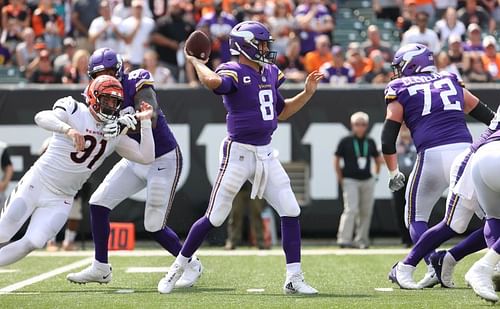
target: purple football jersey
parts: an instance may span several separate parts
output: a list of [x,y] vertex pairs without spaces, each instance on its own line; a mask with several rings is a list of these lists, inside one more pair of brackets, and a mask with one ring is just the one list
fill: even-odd
[[472,138],[466,124],[464,112],[464,103],[463,84],[454,74],[446,72],[438,73],[424,73],[396,79],[390,82],[385,89],[385,99],[387,104],[397,100],[403,107],[404,113],[404,121],[411,132],[416,147],[419,152],[432,147],[456,143],[470,143]]
[[213,38],[224,38],[220,40],[220,54],[221,62],[228,62],[231,58],[229,42],[229,34],[233,28],[237,23],[236,19],[231,15],[225,12],[221,12],[219,17],[214,13],[203,17],[199,22],[197,26],[198,28],[203,27],[207,27],[210,33]]
[[[122,83],[124,90],[124,101],[121,109],[132,107],[135,110],[134,98],[138,91],[146,87],[150,87],[154,88],[154,81],[150,72],[143,69],[138,69],[125,74],[122,78]],[[156,127],[153,130],[153,136],[155,144],[155,157],[159,157],[171,151],[177,146],[177,142],[172,132],[169,127],[161,108],[158,108],[157,121]],[[140,143],[140,133],[129,133],[128,135]]]
[[272,134],[277,127],[278,117],[284,107],[284,100],[278,90],[279,87],[285,80],[283,73],[274,65],[267,64],[258,72],[249,66],[234,62],[229,62],[220,65],[215,72],[222,78],[222,84],[213,92],[223,96],[223,102],[227,112],[227,127],[229,138],[237,142],[259,146],[270,144]]

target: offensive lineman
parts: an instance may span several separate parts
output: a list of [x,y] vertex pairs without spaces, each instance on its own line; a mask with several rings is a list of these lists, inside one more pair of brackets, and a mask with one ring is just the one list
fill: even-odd
[[[121,126],[126,126],[130,137],[139,141],[140,136],[130,130],[135,130],[136,121],[131,113],[143,102],[147,102],[153,106],[152,130],[155,143],[155,159],[153,163],[145,165],[132,162],[124,158],[116,164],[90,198],[90,209],[93,240],[95,245],[95,261],[91,266],[77,273],[68,274],[67,279],[72,282],[79,283],[97,282],[106,283],[112,281],[111,266],[108,261],[109,216],[111,211],[125,199],[146,187],[147,191],[144,219],[144,225],[146,230],[160,245],[174,256],[178,255],[182,246],[176,233],[166,225],[167,220],[172,204],[182,168],[182,155],[176,140],[168,125],[165,117],[157,102],[154,87],[154,81],[150,72],[141,68],[124,74],[121,57],[115,52],[107,47],[95,50],[89,60],[88,73],[91,78],[104,75],[116,76],[123,86],[124,90],[124,102],[120,111],[121,117],[117,120],[120,125],[116,127],[115,134],[120,134]],[[202,266],[198,258],[192,258],[183,276],[176,286],[180,288],[193,286],[202,273]]]
[[10,240],[31,215],[31,219],[27,231],[21,239],[0,248],[0,266],[8,265],[19,260],[35,249],[43,247],[48,240],[55,236],[65,223],[73,203],[73,197],[90,176],[113,151],[126,158],[144,164],[154,161],[154,143],[151,127],[152,107],[145,103],[141,104],[141,112],[135,113],[135,117],[141,121],[141,144],[124,135],[109,137],[112,132],[123,97],[122,85],[114,78],[109,76],[102,76],[92,81],[86,92],[86,105],[77,101],[71,97],[66,97],[56,101],[52,109],[36,113],[35,120],[38,126],[53,132],[52,141],[46,151],[25,174],[9,197],[0,217],[0,244]]
[[301,240],[299,219],[300,209],[290,185],[290,180],[276,156],[270,143],[272,134],[277,126],[278,119],[285,120],[301,109],[310,99],[315,92],[317,86],[323,75],[315,71],[307,77],[304,90],[294,97],[285,100],[277,90],[285,79],[284,74],[273,64],[277,53],[269,50],[269,44],[272,38],[267,28],[259,22],[247,21],[235,26],[230,33],[231,53],[239,56],[239,62],[222,63],[215,72],[209,69],[202,60],[190,56],[185,52],[187,58],[194,66],[200,80],[206,87],[223,96],[223,102],[227,112],[227,127],[229,136],[223,141],[221,146],[222,160],[218,176],[214,185],[206,214],[193,225],[179,255],[164,278],[158,283],[158,292],[163,293],[170,293],[179,279],[190,258],[201,245],[209,230],[222,225],[229,213],[235,196],[245,181],[250,180],[252,184],[251,198],[264,197],[281,217],[282,243],[286,258],[287,277],[283,287],[284,293],[316,294],[317,290],[307,284],[301,271],[300,256],[300,244]]
[[[428,229],[427,223],[433,207],[445,189],[449,186],[451,165],[454,158],[467,149],[472,140],[465,121],[464,113],[469,115],[488,125],[495,114],[467,90],[454,74],[445,72],[437,73],[432,52],[422,44],[407,44],[396,52],[392,65],[395,71],[395,79],[388,84],[385,90],[385,98],[387,105],[386,119],[382,133],[382,151],[391,177],[389,187],[393,192],[402,189],[404,182],[404,175],[398,171],[395,143],[402,122],[404,121],[410,130],[418,152],[417,160],[412,171],[406,193],[405,221],[413,242],[417,243],[422,234]],[[396,264],[389,275],[389,279],[403,288],[416,289],[424,287],[431,287],[439,282],[427,255],[425,260],[428,265],[428,272],[418,284],[413,281],[412,274],[415,268],[407,259]]]

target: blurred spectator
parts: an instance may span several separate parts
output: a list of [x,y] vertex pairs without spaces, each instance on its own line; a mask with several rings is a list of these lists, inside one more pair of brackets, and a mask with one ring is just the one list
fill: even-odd
[[461,37],[465,35],[466,29],[464,25],[461,21],[457,19],[457,13],[454,7],[449,7],[446,12],[442,19],[437,22],[434,28],[440,39],[442,46],[445,46],[447,42],[450,35],[455,35]]
[[[376,181],[379,175],[382,158],[373,139],[367,137],[369,121],[369,116],[363,112],[357,112],[352,115],[350,120],[352,132],[349,136],[344,137],[338,144],[334,159],[334,165],[338,181],[342,189],[343,193],[344,210],[341,216],[338,230],[337,243],[341,248],[350,247],[368,248],[369,244],[369,233],[371,222],[374,199],[374,192]],[[373,157],[375,161],[375,175],[372,174],[371,162]],[[354,231],[356,233],[353,244],[353,237]],[[340,165],[343,160],[343,166]]]
[[369,55],[369,59],[371,60],[371,69],[363,75],[361,81],[365,83],[380,84],[386,83],[390,81],[390,71],[386,68],[384,59],[381,51],[377,50],[373,50]]
[[30,83],[43,83],[47,84],[60,83],[61,81],[60,75],[56,72],[55,72],[51,61],[49,55],[49,51],[46,49],[42,49],[40,52],[38,57],[36,58],[29,64],[28,69],[31,73],[29,79]]
[[232,15],[227,13],[222,10],[222,3],[218,3],[215,7],[215,11],[202,17],[197,26],[200,29],[206,33],[210,38],[212,42],[212,51],[210,57],[212,61],[212,66],[217,67],[220,63],[229,61],[231,58],[229,43],[229,35],[232,29],[237,23],[235,19]]
[[396,215],[396,219],[400,232],[402,243],[407,247],[411,247],[412,243],[409,233],[404,220],[405,216],[404,211],[406,203],[405,198],[406,186],[415,161],[416,161],[417,153],[415,146],[413,143],[409,129],[403,124],[400,130],[396,146],[398,162],[398,166],[401,172],[405,175],[406,179],[405,186],[400,190],[393,192],[393,203]]
[[32,26],[35,33],[35,37],[44,37],[45,34],[53,35],[56,34],[61,38],[65,35],[64,22],[62,18],[58,16],[55,10],[52,5],[52,0],[40,0],[39,4],[37,8],[34,12],[32,18]]
[[434,0],[434,2],[436,10],[436,19],[441,19],[445,17],[444,15],[448,8],[457,8],[458,2],[457,0]]
[[[112,16],[117,17],[123,20],[131,16],[132,16],[132,8],[131,4],[132,0],[118,0],[116,4],[117,5],[113,5]],[[143,16],[153,18],[153,15],[150,9],[149,5],[149,1],[144,2],[143,12]],[[157,0],[151,0],[154,2]]]
[[76,43],[74,39],[70,37],[68,37],[63,40],[63,54],[57,56],[54,61],[54,70],[62,75],[68,72],[72,62],[73,56],[76,50]]
[[330,38],[326,35],[320,35],[315,38],[316,49],[307,53],[304,58],[304,67],[307,73],[309,73],[319,69],[324,63],[330,62],[334,59],[330,51]]
[[100,16],[93,20],[88,31],[89,35],[89,41],[95,50],[106,47],[110,48],[118,53],[123,53],[121,34],[119,33],[118,28],[122,21],[119,17],[111,16],[111,3],[106,0],[100,1],[99,10]]
[[4,66],[9,65],[11,64],[11,60],[12,56],[9,50],[0,43],[0,66]]
[[62,82],[66,84],[89,84],[89,77],[87,72],[88,68],[88,63],[90,55],[88,51],[84,49],[79,49],[74,53],[71,66],[67,73],[62,77]]
[[285,54],[278,54],[276,64],[285,75],[287,81],[294,82],[301,82],[305,80],[306,76],[302,62],[300,58],[300,40],[297,38],[291,38],[287,47]]
[[334,46],[332,49],[333,61],[325,64],[321,66],[320,71],[324,76],[322,83],[328,83],[332,85],[343,85],[349,83],[354,83],[355,79],[355,74],[353,68],[349,64],[345,63],[344,58],[344,54],[342,48],[338,46]]
[[148,0],[146,4],[147,9],[145,11],[147,14],[148,10],[151,12],[152,16],[148,16],[148,17],[152,17],[155,21],[159,18],[163,16],[167,13],[167,7],[168,1],[166,0]]
[[275,40],[273,44],[273,49],[277,51],[278,55],[286,52],[289,41],[289,36],[291,31],[293,31],[294,24],[294,20],[291,14],[289,7],[285,2],[279,2],[275,4],[273,15],[268,20],[269,27],[272,35]]
[[[179,0],[170,0],[168,3],[167,15],[157,20],[155,28],[151,36],[151,41],[155,50],[159,56],[160,63],[168,68],[172,73],[176,81],[180,83],[179,76],[184,63],[178,63],[177,58],[178,52],[182,52],[183,43],[194,29],[194,25],[184,18],[184,10]],[[189,81],[195,80],[194,73],[190,70],[186,69]]]
[[391,62],[393,57],[393,52],[391,47],[389,43],[382,41],[380,36],[379,29],[376,25],[370,25],[367,29],[367,40],[361,44],[365,54],[368,55],[374,50],[379,50],[382,54],[385,61]]
[[61,36],[56,24],[50,21],[46,23],[45,32],[43,36],[43,40],[45,43],[51,55],[55,55],[60,54],[62,46],[62,37],[64,36]]
[[436,65],[438,72],[444,71],[452,73],[456,75],[457,75],[458,79],[462,80],[461,74],[458,69],[458,68],[455,64],[451,62],[446,52],[442,51],[443,52],[440,52],[436,58]]
[[16,48],[16,62],[19,67],[20,71],[24,72],[29,63],[35,59],[39,55],[35,47],[35,34],[32,28],[25,28],[23,31],[23,42],[19,43]]
[[149,42],[149,37],[154,27],[154,20],[142,15],[143,4],[143,0],[132,0],[132,16],[129,17],[122,21],[119,27],[119,31],[123,37],[125,44],[125,51],[124,53],[128,58],[132,65],[132,69],[138,69],[142,63],[148,42]]
[[490,25],[490,17],[488,14],[481,6],[477,5],[477,0],[465,0],[465,7],[461,8],[458,12],[458,18],[467,26],[472,23],[478,24],[482,28],[487,30]]
[[400,36],[403,37],[401,36],[413,26],[416,22],[416,4],[414,0],[406,0],[408,1],[404,1],[404,5],[403,7],[402,14],[397,20],[396,25],[398,29],[400,32]]
[[14,172],[8,149],[7,144],[1,141],[0,142],[0,182],[0,213],[3,213],[2,209],[6,201],[6,197],[5,193],[12,178]]
[[465,82],[476,83],[484,82],[488,82],[492,81],[491,75],[485,70],[481,55],[476,52],[470,52],[465,59],[466,64],[464,64],[464,72],[463,77]]
[[373,0],[372,5],[377,17],[377,18],[384,19],[391,19],[394,23],[397,19],[399,15],[400,17],[400,8],[401,0]]
[[158,54],[152,50],[147,50],[144,56],[144,69],[148,70],[153,76],[156,85],[170,85],[176,82],[175,81],[169,69],[158,64]]
[[250,183],[246,182],[236,196],[233,203],[229,217],[227,228],[228,235],[225,247],[226,250],[234,250],[238,245],[242,245],[242,238],[244,222],[244,218],[247,211],[250,225],[250,233],[248,233],[249,243],[251,243],[250,239],[252,234],[255,235],[256,244],[259,249],[268,249],[264,242],[264,230],[261,213],[262,213],[264,206],[264,201],[261,199],[250,199],[251,187]]
[[435,19],[435,9],[434,5],[433,0],[412,0],[415,2],[416,6],[416,12],[422,12],[426,13],[431,23],[434,23]]
[[485,50],[482,59],[484,65],[484,69],[490,74],[495,81],[500,80],[500,55],[497,51],[497,46],[496,39],[492,36],[486,36],[483,41],[483,46]]
[[448,39],[448,49],[447,54],[450,61],[452,63],[456,65],[459,72],[463,73],[463,69],[464,53],[463,46],[460,37],[455,35],[451,35]]
[[31,13],[30,9],[26,6],[23,0],[9,0],[10,4],[7,5],[2,8],[1,20],[2,32],[0,40],[1,46],[8,48],[10,52],[15,51],[16,46],[22,39],[22,33],[24,29],[30,25],[31,19]]
[[359,43],[355,42],[351,42],[346,53],[347,62],[349,63],[354,70],[354,74],[356,79],[360,78],[367,72],[371,70],[372,65],[370,60],[366,58],[361,50]]
[[321,4],[319,0],[303,0],[303,3],[298,6],[295,11],[295,20],[297,21],[299,30],[299,36],[301,40],[301,56],[315,49],[315,40],[318,35],[323,34],[329,35],[333,29],[334,25],[332,17],[329,13],[327,7]]
[[403,34],[403,37],[401,42],[401,46],[411,43],[419,43],[427,46],[435,55],[439,52],[441,48],[439,40],[437,34],[432,30],[427,28],[429,18],[427,12],[418,12],[416,16],[416,25],[411,27],[410,29]]
[[482,44],[481,32],[481,28],[476,24],[475,23],[471,23],[467,28],[468,32],[468,39],[464,45],[464,51],[476,51],[483,52],[484,48]]
[[73,4],[71,12],[71,19],[73,31],[73,35],[75,36],[78,48],[82,48],[87,50],[92,53],[93,47],[90,43],[88,37],[88,31],[93,20],[99,16],[99,0],[73,0],[72,4]]

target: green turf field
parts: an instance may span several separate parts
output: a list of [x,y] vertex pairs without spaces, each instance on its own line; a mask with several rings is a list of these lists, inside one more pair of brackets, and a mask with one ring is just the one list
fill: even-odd
[[[68,283],[65,279],[66,272],[8,293],[0,294],[0,308],[146,308],[318,308],[464,308],[488,306],[465,287],[463,277],[468,268],[480,255],[467,258],[458,266],[455,278],[458,288],[452,290],[439,288],[417,291],[403,291],[387,281],[387,271],[402,255],[389,255],[379,251],[358,251],[351,255],[339,255],[312,250],[303,257],[303,268],[307,281],[320,291],[320,295],[308,297],[282,295],[281,289],[284,278],[284,259],[278,250],[266,251],[234,251],[235,255],[241,252],[244,256],[216,256],[218,251],[211,250],[205,255],[201,251],[200,258],[206,270],[196,287],[185,290],[176,290],[170,295],[159,295],[155,286],[164,273],[131,273],[126,271],[131,267],[168,267],[173,260],[170,256],[111,256],[113,268],[113,281],[107,285],[92,284],[78,285]],[[81,253],[76,256],[45,256],[41,253],[35,256],[30,256],[19,262],[8,267],[0,268],[0,289],[33,277],[85,259],[90,261],[89,254]],[[424,266],[420,266],[416,277],[420,278],[424,271]],[[374,288],[392,288],[393,291],[379,292]],[[262,293],[249,292],[248,289],[264,289]],[[335,249],[335,253],[346,253]],[[270,256],[256,256],[262,253]],[[221,249],[220,254],[227,254]],[[82,266],[72,271],[79,271]],[[10,269],[16,272],[5,272]],[[379,253],[374,256],[370,252]]]

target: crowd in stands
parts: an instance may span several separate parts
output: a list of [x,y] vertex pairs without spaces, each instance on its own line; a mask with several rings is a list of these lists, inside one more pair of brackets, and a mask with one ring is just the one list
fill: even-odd
[[17,70],[25,81],[36,83],[88,83],[86,69],[89,56],[96,48],[110,47],[122,54],[127,69],[145,68],[151,71],[158,84],[188,83],[193,86],[199,85],[193,70],[186,62],[182,52],[184,42],[192,31],[200,29],[206,32],[212,40],[212,53],[209,65],[214,68],[231,58],[229,50],[229,33],[233,26],[244,20],[255,20],[268,25],[275,40],[271,49],[278,51],[277,64],[285,74],[289,83],[302,82],[310,71],[319,70],[325,74],[324,82],[334,85],[354,83],[381,84],[388,82],[392,76],[390,64],[394,53],[401,44],[420,43],[427,45],[434,53],[438,69],[453,72],[466,82],[489,82],[500,81],[500,56],[498,52],[497,31],[500,24],[500,0],[263,0],[0,0],[1,15],[0,44],[0,69],[11,68]]

